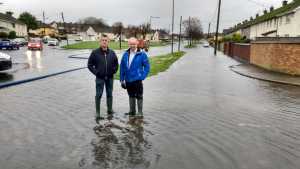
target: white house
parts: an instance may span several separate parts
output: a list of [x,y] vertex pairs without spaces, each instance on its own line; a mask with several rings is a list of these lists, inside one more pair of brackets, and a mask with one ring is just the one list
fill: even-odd
[[85,41],[93,41],[97,40],[98,36],[98,33],[92,28],[94,27],[88,26],[90,27],[85,27],[81,30],[77,32],[77,36],[78,35]]
[[27,28],[26,24],[23,23],[19,21],[15,18],[13,16],[1,13],[0,14],[0,32],[3,32],[8,33],[12,31],[15,31],[17,36],[20,36],[24,37],[28,36],[27,32]]
[[232,28],[223,31],[227,35],[231,35],[234,33],[238,33],[247,38],[253,40],[257,37],[300,37],[300,0],[294,0],[288,4],[287,1],[283,1],[282,7],[275,9],[271,7],[269,12],[264,10],[264,15],[260,16],[257,15],[255,19],[250,18],[250,21],[245,21],[241,24],[239,24]]
[[250,30],[250,39],[255,39],[255,37],[264,37],[262,36],[269,37],[277,37],[275,36],[282,37],[300,37],[300,6],[297,8],[278,15],[275,17],[271,19],[251,26]]

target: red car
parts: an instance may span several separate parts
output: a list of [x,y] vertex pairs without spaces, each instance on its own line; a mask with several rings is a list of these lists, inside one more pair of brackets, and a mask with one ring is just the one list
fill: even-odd
[[43,50],[43,45],[42,40],[37,38],[35,38],[31,39],[28,43],[28,50],[32,50],[36,49],[39,50]]

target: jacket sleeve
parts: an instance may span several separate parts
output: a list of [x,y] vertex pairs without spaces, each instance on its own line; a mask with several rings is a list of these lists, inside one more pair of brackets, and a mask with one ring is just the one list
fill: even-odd
[[122,58],[120,66],[120,80],[121,82],[125,80],[126,65],[125,58],[125,53],[122,57]]
[[148,57],[146,53],[144,53],[143,56],[143,62],[142,62],[144,70],[143,73],[143,78],[142,76],[143,80],[145,80],[149,73],[150,69],[150,65]]
[[88,65],[87,65],[89,70],[91,70],[89,71],[95,75],[97,74],[97,71],[95,67],[95,64],[94,57],[95,59],[94,55],[94,51],[93,51],[90,56],[88,60]]
[[117,73],[119,66],[117,55],[116,56],[115,52],[113,52],[113,60],[114,58],[113,63],[113,74]]

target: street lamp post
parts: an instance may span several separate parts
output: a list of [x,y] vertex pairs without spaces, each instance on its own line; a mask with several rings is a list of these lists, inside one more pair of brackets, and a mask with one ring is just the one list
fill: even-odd
[[154,16],[150,16],[150,30],[151,28],[152,22],[152,18],[155,19],[159,19],[161,17]]
[[150,33],[152,37],[151,31],[152,29],[151,28],[152,22],[152,18],[155,19],[159,19],[161,17],[154,16],[150,16],[150,24],[149,22],[150,26],[149,24],[150,29]]
[[174,41],[174,0],[172,0],[172,33],[171,31],[172,35],[171,33],[172,38],[171,43],[172,43],[171,46],[171,52],[173,55],[173,49],[174,51],[173,47],[174,43],[173,45]]

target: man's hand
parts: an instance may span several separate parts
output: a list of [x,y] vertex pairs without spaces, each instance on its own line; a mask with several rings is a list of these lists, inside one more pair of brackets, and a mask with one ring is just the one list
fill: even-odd
[[127,89],[125,81],[121,81],[121,86],[123,89]]

